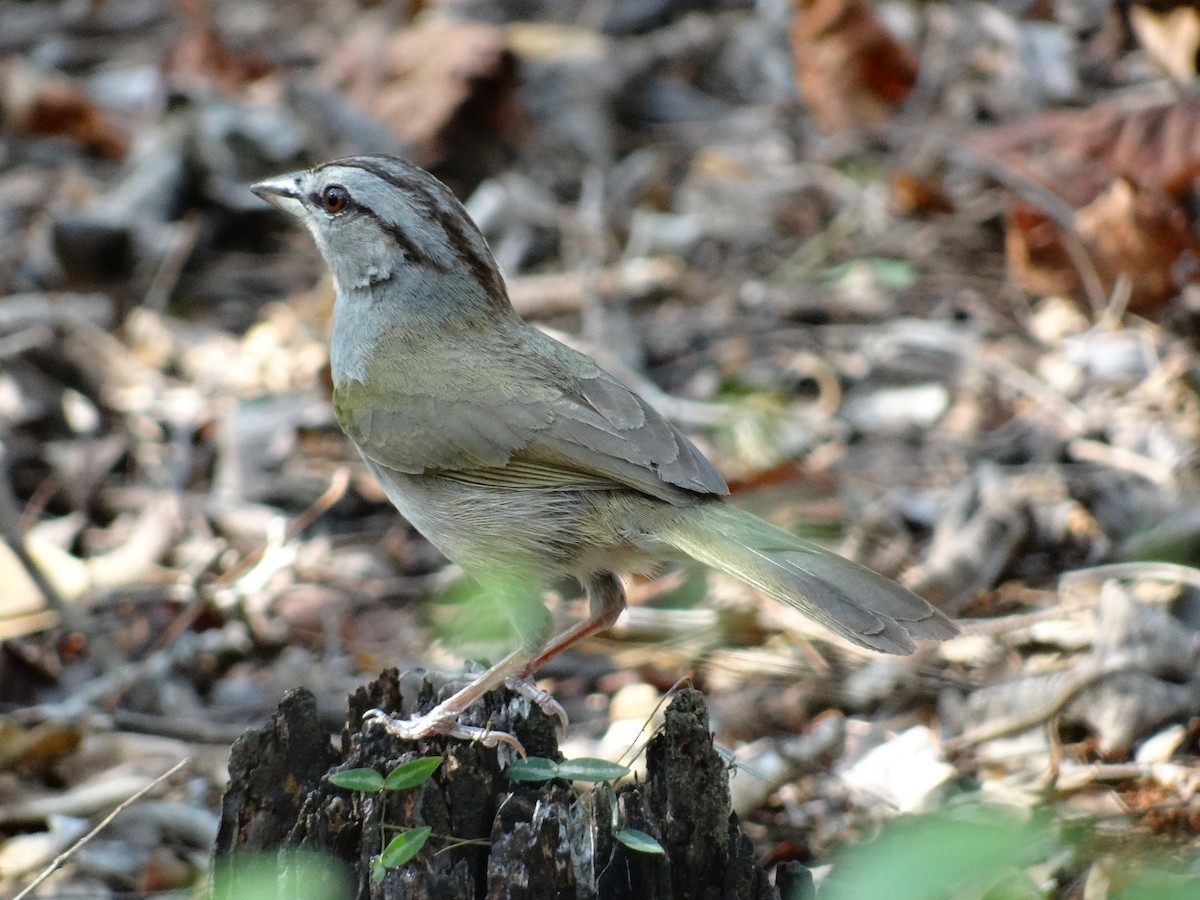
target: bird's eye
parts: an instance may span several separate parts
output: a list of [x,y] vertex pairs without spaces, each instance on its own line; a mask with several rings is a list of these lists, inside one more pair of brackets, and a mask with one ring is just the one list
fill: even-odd
[[341,212],[349,205],[350,200],[350,196],[347,190],[339,185],[330,185],[325,188],[320,196],[325,209],[328,213],[335,214]]

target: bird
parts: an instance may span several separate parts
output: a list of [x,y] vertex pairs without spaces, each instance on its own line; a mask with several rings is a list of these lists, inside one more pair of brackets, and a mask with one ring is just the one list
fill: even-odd
[[[666,561],[691,560],[734,576],[856,644],[885,653],[910,654],[917,639],[949,639],[958,629],[944,613],[897,583],[740,509],[726,499],[730,489],[718,471],[679,429],[599,364],[527,323],[513,309],[501,274],[483,235],[450,189],[416,164],[393,156],[362,154],[271,178],[250,187],[261,199],[304,222],[331,273],[336,291],[329,352],[335,417],[396,509],[448,559],[482,581],[514,626],[517,648],[424,714],[403,718],[373,710],[372,716],[397,738],[416,739],[440,735],[522,747],[510,733],[460,722],[462,714],[486,693],[507,685],[567,721],[561,707],[532,681],[534,673],[557,654],[613,624],[627,604],[621,575],[653,570]],[[555,637],[540,590],[566,576],[576,578],[589,600],[589,616]]]

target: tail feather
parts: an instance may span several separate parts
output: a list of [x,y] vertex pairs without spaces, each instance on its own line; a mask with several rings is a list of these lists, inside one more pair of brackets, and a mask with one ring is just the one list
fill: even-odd
[[860,645],[883,652],[907,655],[915,650],[914,638],[944,639],[959,633],[952,621],[920,597],[891,580],[802,539],[725,502],[710,502],[682,510],[656,531],[657,537],[692,559],[745,581],[774,599],[794,607],[832,631]]

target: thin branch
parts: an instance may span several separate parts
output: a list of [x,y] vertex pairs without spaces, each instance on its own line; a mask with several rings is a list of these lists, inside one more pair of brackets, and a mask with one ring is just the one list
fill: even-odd
[[106,816],[89,832],[56,857],[42,873],[13,898],[13,900],[22,900],[30,895],[32,891],[48,878],[72,855],[109,825],[120,813],[191,762],[191,757],[186,757],[121,803]]

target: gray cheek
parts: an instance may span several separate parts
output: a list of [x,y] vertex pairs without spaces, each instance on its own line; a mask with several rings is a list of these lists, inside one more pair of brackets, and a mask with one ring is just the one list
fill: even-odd
[[367,235],[348,234],[339,235],[337,241],[331,241],[322,249],[337,282],[339,290],[361,289],[391,278],[394,273],[394,264],[379,252],[378,246],[373,246]]

